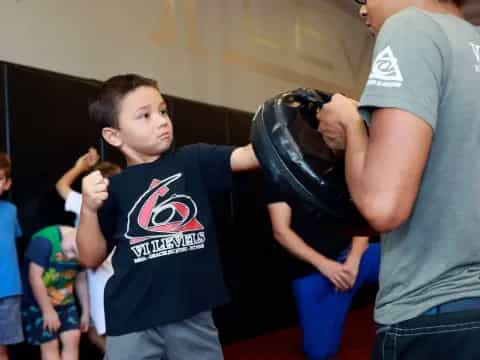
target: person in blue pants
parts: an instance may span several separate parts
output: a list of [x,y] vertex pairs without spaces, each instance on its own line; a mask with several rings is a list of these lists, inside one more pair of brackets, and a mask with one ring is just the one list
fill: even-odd
[[281,196],[270,189],[267,193],[268,208],[275,239],[293,255],[290,272],[293,280],[292,284],[301,328],[303,332],[303,350],[309,360],[329,359],[338,353],[344,322],[354,295],[364,283],[377,283],[380,259],[380,247],[377,243],[369,244],[369,237],[350,237],[327,232],[300,209],[289,205]]

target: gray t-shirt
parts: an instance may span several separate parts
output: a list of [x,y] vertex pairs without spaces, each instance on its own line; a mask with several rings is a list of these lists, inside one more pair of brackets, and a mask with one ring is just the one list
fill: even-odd
[[392,324],[416,317],[433,306],[460,298],[480,297],[480,162],[478,156],[480,148],[480,30],[465,21],[450,15],[430,13],[414,8],[408,8],[390,18],[383,26],[376,42],[372,70],[360,103],[360,112],[368,123],[375,108],[398,108],[417,115],[433,128],[433,143],[414,208],[408,221],[397,229],[382,236],[382,256],[380,276],[380,289],[376,300],[375,321],[381,324]]

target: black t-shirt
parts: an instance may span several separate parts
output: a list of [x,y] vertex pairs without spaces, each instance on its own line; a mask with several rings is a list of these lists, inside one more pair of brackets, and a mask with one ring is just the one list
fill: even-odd
[[[282,202],[288,203],[291,209],[291,229],[302,238],[305,243],[324,256],[331,259],[336,260],[343,251],[347,249],[351,245],[352,237],[330,232],[324,229],[312,219],[312,215],[309,215],[303,208],[292,203],[286,199],[286,196],[279,191],[274,189],[274,185],[266,184],[265,189],[265,196],[267,204]],[[312,273],[318,271],[315,267],[308,263],[299,259],[293,255],[289,257],[289,270],[292,279],[303,277]]]
[[164,155],[155,162],[132,166],[110,179],[109,196],[99,212],[100,225],[110,250],[116,245],[113,260],[114,275],[108,281],[105,291],[105,302],[107,335],[116,336],[182,320],[226,302],[227,298],[219,259],[215,225],[209,201],[230,190],[232,182],[230,158],[233,147],[198,144],[184,147]]

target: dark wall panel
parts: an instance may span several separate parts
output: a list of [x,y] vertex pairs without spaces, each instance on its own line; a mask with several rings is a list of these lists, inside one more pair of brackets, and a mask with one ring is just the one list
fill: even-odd
[[[229,342],[262,334],[275,329],[293,324],[296,318],[288,271],[285,265],[286,253],[273,238],[263,193],[263,175],[261,171],[250,173],[243,173],[234,175],[234,186],[231,198],[231,209],[232,221],[230,234],[222,243],[222,258],[226,281],[231,293],[231,300],[229,304],[215,312],[217,324],[224,342]],[[234,110],[228,110],[228,132],[230,144],[240,146],[248,143],[251,123],[253,114]]]
[[227,144],[227,110],[224,108],[173,97],[170,97],[170,112],[173,123],[175,136],[175,141],[177,146],[200,142],[215,144]]
[[233,110],[229,109],[227,112],[228,130],[228,138],[229,144],[239,146],[245,145],[249,142],[251,122],[254,114],[237,110]]
[[75,160],[91,146],[98,146],[98,138],[95,126],[88,120],[87,105],[95,88],[92,83],[75,78],[15,65],[8,65],[8,85],[13,169],[15,181],[12,191],[14,200],[18,205],[24,231],[27,236],[43,226],[54,223],[69,223],[73,218],[63,211],[63,202],[54,190],[55,181],[69,168],[74,164]]

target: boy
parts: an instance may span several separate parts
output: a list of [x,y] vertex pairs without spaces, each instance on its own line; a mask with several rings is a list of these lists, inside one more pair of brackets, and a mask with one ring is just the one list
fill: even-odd
[[[17,210],[14,205],[4,200],[0,200],[0,272],[2,279],[0,282],[0,360],[8,360],[7,345],[18,343],[23,341],[23,336],[21,322],[21,296],[22,292],[16,245],[16,239],[21,235],[21,231],[17,217]],[[11,163],[7,154],[0,152],[0,196],[11,188]]]
[[226,291],[223,282],[215,237],[215,228],[209,201],[231,189],[231,172],[258,168],[258,162],[250,145],[235,149],[230,147],[198,144],[172,150],[173,130],[164,100],[155,81],[136,75],[119,75],[105,82],[96,101],[90,105],[90,116],[101,126],[103,139],[120,150],[127,160],[128,168],[108,181],[96,171],[84,178],[82,189],[83,201],[77,238],[80,260],[89,267],[95,267],[103,261],[111,249],[116,246],[113,258],[114,274],[107,283],[105,295],[107,330],[107,346],[106,359],[120,360],[154,358],[212,360],[223,359],[217,331],[211,316],[211,309],[226,302]]
[[[99,170],[105,178],[120,173],[121,169],[115,164],[104,161],[99,161],[100,157],[94,148],[90,148],[88,152],[80,157],[72,168],[67,171],[56,183],[56,189],[59,194],[65,201],[65,210],[76,214],[76,224],[80,216],[81,202],[82,198],[81,194],[71,188],[74,181],[81,175],[92,170]],[[88,331],[88,336],[91,342],[97,346],[103,352],[105,352],[106,346],[105,332],[106,334],[104,304],[104,291],[107,280],[113,273],[113,269],[111,263],[111,255],[95,270],[87,269],[87,277],[89,301],[92,324]]]
[[[71,360],[78,359],[80,335],[80,330],[84,332],[88,330],[89,318],[88,296],[85,272],[81,272],[80,264],[76,261],[77,253],[75,242],[76,229],[69,226],[55,225],[43,229],[34,234],[25,254],[24,273],[25,293],[22,306],[22,313],[24,329],[27,342],[32,345],[40,345],[42,359],[66,359]],[[73,292],[75,286],[82,312],[79,320]],[[60,342],[63,348],[60,352]]]

